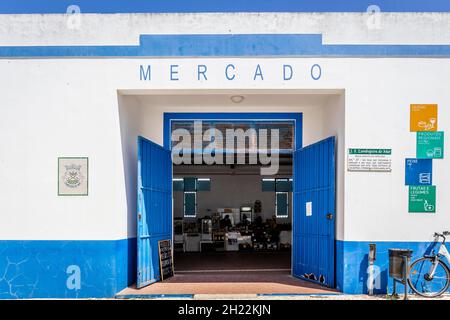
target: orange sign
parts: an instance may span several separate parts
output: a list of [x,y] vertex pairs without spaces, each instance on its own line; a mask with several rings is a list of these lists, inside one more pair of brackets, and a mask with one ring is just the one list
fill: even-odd
[[438,126],[437,122],[438,118],[437,119],[437,114],[438,104],[410,104],[410,132],[425,131],[437,131]]

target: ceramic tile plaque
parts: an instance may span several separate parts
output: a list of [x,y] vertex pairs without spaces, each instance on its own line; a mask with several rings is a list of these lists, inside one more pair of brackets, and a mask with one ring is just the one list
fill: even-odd
[[88,196],[88,157],[58,157],[58,196]]

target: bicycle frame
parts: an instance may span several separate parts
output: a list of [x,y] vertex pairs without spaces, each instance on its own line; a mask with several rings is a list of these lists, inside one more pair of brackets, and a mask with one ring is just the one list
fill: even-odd
[[428,274],[431,279],[433,278],[436,271],[436,269],[438,265],[438,261],[440,256],[444,256],[446,259],[448,264],[450,264],[450,254],[445,245],[445,242],[441,243],[441,244],[437,255],[434,256],[434,260],[430,270]]

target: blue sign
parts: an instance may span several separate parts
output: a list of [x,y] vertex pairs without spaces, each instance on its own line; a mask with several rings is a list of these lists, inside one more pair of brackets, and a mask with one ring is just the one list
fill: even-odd
[[432,159],[425,159],[407,158],[405,162],[405,185],[417,186],[420,185],[432,185]]

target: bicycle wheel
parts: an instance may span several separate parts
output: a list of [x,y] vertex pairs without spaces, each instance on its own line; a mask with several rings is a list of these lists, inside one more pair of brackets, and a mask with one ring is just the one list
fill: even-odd
[[427,258],[423,257],[413,262],[410,267],[410,272],[408,281],[411,288],[415,293],[423,297],[433,298],[441,295],[447,291],[450,283],[450,271],[446,264],[439,260],[433,279],[429,278],[429,273],[433,265],[433,258]]

